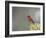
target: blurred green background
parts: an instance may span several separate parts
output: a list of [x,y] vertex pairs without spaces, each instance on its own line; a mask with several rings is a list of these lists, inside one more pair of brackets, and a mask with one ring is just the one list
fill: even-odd
[[30,30],[30,26],[28,20],[27,21],[27,16],[32,16],[33,20],[35,23],[39,23],[40,25],[40,8],[36,8],[28,7],[12,7],[12,30],[15,31],[25,31]]

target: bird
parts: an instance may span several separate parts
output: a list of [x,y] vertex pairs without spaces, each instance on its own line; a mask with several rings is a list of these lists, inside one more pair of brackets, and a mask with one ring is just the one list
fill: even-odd
[[32,16],[26,16],[28,17],[28,21],[34,23],[35,23],[32,18]]
[[35,23],[33,20],[32,16],[27,16],[29,22],[30,30],[40,30],[40,24],[39,23]]

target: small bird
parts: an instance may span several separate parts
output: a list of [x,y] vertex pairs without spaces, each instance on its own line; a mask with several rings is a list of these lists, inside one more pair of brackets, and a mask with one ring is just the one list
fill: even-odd
[[27,16],[29,21],[30,22],[35,23],[32,18],[32,16]]
[[40,30],[40,24],[39,23],[35,23],[32,18],[32,16],[27,16],[29,23],[30,26],[30,30]]

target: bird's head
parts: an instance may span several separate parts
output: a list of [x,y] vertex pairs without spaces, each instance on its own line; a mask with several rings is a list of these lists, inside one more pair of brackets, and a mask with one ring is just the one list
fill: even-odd
[[31,23],[32,20],[32,16],[27,16],[29,22],[30,21]]

